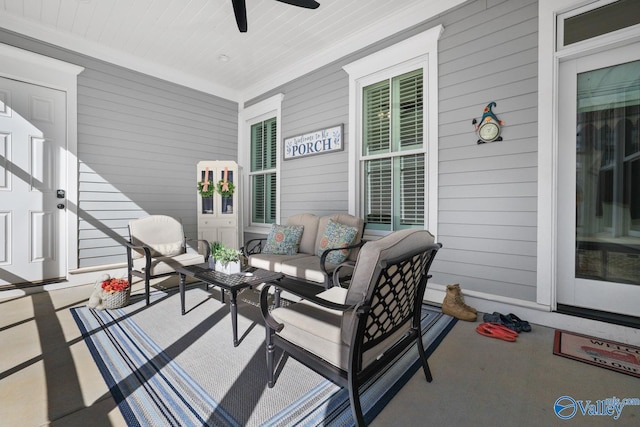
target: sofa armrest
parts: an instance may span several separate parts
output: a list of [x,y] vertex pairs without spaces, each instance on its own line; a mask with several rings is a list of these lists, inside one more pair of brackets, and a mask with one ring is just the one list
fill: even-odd
[[252,239],[246,242],[244,246],[241,249],[244,256],[248,258],[250,255],[257,254],[261,253],[263,246],[264,242],[266,242],[267,238],[255,238],[257,239]]
[[340,281],[340,273],[339,273],[342,268],[350,268],[353,272],[353,270],[355,266],[355,261],[346,261],[340,264],[334,269],[332,277],[332,285],[335,286],[342,287]]

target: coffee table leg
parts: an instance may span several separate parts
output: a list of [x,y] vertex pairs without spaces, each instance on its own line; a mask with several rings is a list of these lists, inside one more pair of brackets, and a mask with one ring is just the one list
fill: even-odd
[[237,295],[236,291],[230,291],[231,296],[230,299],[230,309],[232,324],[233,339],[234,347],[237,347],[239,344],[238,340],[237,317],[237,301],[236,297]]
[[179,274],[179,289],[181,301],[181,310],[183,316],[185,313],[185,282],[186,276],[183,274]]

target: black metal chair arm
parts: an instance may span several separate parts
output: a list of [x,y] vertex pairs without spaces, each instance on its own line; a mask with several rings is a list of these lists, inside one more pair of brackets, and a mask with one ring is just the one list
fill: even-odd
[[355,308],[357,305],[346,305],[333,302],[317,296],[322,292],[326,290],[325,288],[316,284],[286,277],[278,281],[266,284],[261,292],[261,296],[267,292],[265,289],[272,286],[292,294],[326,308],[341,311],[347,311]]
[[251,255],[261,253],[263,245],[263,242],[266,242],[267,238],[255,238],[257,239],[252,239],[246,242],[245,244],[241,249],[244,256],[247,257]]
[[151,248],[145,245],[135,245],[128,241],[126,241],[124,242],[127,248],[129,254],[132,249],[135,250],[141,249],[144,251],[146,259],[147,258],[151,258]]

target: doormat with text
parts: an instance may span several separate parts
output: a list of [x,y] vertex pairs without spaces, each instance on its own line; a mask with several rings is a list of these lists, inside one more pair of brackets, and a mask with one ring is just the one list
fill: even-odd
[[618,372],[634,376],[640,378],[640,347],[630,345],[560,330],[556,330],[555,333],[553,354],[580,361]]

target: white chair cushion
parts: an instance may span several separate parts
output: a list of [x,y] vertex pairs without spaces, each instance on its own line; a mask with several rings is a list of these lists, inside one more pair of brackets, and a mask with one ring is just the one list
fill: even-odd
[[[184,245],[184,236],[183,227],[180,221],[172,217],[163,215],[152,215],[152,216],[130,221],[129,228],[132,243],[137,246],[144,245],[150,247],[152,256],[172,256],[180,254],[185,251]],[[144,251],[134,250],[132,254],[132,258],[137,258],[144,257]]]
[[[150,275],[152,276],[175,272],[175,268],[181,266],[185,266],[204,263],[204,256],[197,253],[189,253],[191,252],[169,257],[156,257],[152,258]],[[139,258],[134,260],[133,261],[133,269],[139,271],[145,271],[145,258]]]

